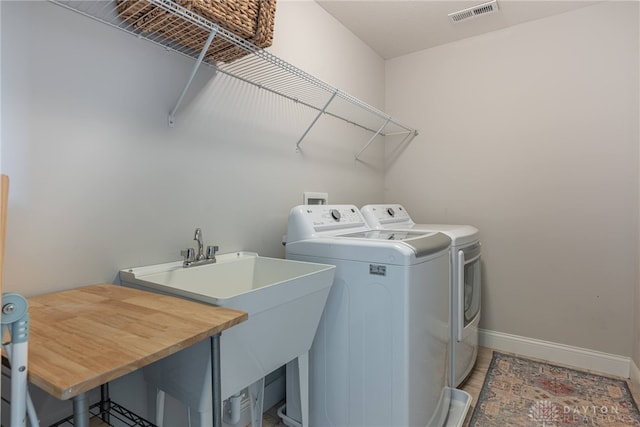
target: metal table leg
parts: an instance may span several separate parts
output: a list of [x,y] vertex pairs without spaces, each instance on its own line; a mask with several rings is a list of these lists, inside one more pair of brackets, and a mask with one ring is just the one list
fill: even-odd
[[74,427],[89,427],[89,406],[88,399],[86,393],[81,393],[73,398],[73,411]]
[[110,400],[109,385],[108,383],[101,385],[101,391],[100,410],[101,418],[103,422],[110,425],[110,413],[109,411],[111,404]]
[[222,427],[222,409],[221,386],[220,359],[220,333],[211,337],[211,359],[212,391],[213,422],[213,427]]

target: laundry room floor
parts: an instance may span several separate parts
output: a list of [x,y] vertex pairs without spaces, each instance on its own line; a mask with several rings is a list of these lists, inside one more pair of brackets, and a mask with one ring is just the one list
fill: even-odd
[[463,426],[464,427],[468,426],[474,409],[484,382],[491,360],[492,360],[493,350],[485,347],[479,347],[476,363],[470,375],[460,388],[470,394],[472,398],[471,405],[465,419]]
[[[472,402],[464,422],[463,427],[469,426],[475,406],[477,402],[485,380],[485,378],[493,357],[494,349],[480,347],[475,367],[470,375],[460,388],[469,393],[472,397]],[[625,380],[631,392],[637,406],[640,405],[640,393],[632,385],[630,379],[618,378],[621,380]],[[576,369],[608,377],[615,378],[609,375],[577,368],[573,368]],[[526,359],[543,362],[545,360],[531,358],[527,357]],[[571,366],[552,363],[554,365],[572,368]],[[500,351],[500,353],[516,356],[516,354]],[[526,413],[531,409],[527,407],[521,409]]]
[[[267,411],[263,414],[263,418],[262,427],[287,427],[282,421],[277,414],[278,408],[286,402],[283,401],[279,402],[273,407]],[[249,424],[245,427],[251,427],[251,424]]]
[[[464,422],[463,427],[468,427],[471,419],[475,405],[478,400],[489,367],[493,356],[493,349],[480,347],[475,367],[470,375],[460,388],[469,393],[472,397],[471,406]],[[280,427],[285,426],[277,415],[277,408],[284,402],[281,402],[265,413],[263,419],[263,427]],[[627,379],[627,383],[632,392],[637,405],[640,404],[640,393],[632,387],[631,382]],[[528,408],[523,408],[523,411],[528,411]],[[505,352],[500,353],[509,354]]]

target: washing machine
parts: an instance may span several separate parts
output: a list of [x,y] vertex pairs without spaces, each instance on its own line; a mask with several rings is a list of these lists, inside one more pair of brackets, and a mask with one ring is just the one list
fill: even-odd
[[330,426],[428,426],[461,425],[465,414],[458,414],[459,424],[448,418],[452,392],[449,386],[449,258],[450,238],[440,232],[371,230],[358,208],[352,205],[305,205],[293,208],[289,215],[285,249],[287,258],[336,265],[336,275],[314,339],[309,358],[310,384],[310,425],[319,427]]
[[451,382],[455,388],[467,378],[476,362],[478,347],[478,327],[481,311],[481,244],[479,240],[479,229],[469,225],[415,224],[409,214],[403,206],[398,204],[384,204],[380,205],[368,205],[361,208],[361,212],[370,227],[376,229],[395,229],[435,231],[448,235],[452,239],[451,256],[451,333]]

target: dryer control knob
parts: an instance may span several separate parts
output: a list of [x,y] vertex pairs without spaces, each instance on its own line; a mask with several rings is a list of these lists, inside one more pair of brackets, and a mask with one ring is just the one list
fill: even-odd
[[330,213],[332,218],[337,221],[340,221],[341,215],[339,211],[340,210],[335,209],[331,209]]
[[395,214],[395,212],[393,208],[389,208],[388,207],[387,212],[392,218]]

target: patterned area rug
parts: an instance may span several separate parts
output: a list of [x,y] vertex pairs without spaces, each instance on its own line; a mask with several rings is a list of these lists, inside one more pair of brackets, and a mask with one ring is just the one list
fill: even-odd
[[561,427],[578,426],[601,427],[640,427],[640,412],[625,381],[558,366],[494,352],[481,392],[470,422],[469,427]]

